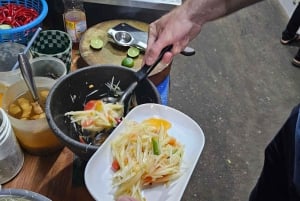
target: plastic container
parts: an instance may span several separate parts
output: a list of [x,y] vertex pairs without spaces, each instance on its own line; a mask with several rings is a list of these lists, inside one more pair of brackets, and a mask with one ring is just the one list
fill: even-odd
[[48,11],[48,6],[46,0],[1,0],[0,2],[0,6],[3,6],[8,4],[9,3],[13,4],[22,5],[28,8],[31,8],[35,10],[39,13],[39,16],[35,19],[27,24],[22,26],[9,29],[1,29],[0,32],[0,43],[5,42],[11,41],[12,42],[17,42],[26,45],[33,35],[38,27],[40,26],[47,15]]
[[22,168],[24,161],[24,156],[22,151],[17,141],[10,123],[7,115],[4,110],[0,107],[0,184],[6,183],[7,182],[17,175],[21,168]]
[[30,49],[30,50],[32,54],[33,58],[44,56],[53,57],[55,57],[62,60],[65,64],[67,68],[67,72],[69,72],[71,67],[72,55],[72,41],[68,33],[58,30],[43,30],[45,31],[41,31],[33,43]]
[[0,81],[0,109],[2,106],[2,101],[4,94],[7,89],[7,87],[4,83]]
[[[55,152],[59,150],[63,147],[61,143],[58,139],[53,133],[48,124],[46,118],[39,119],[35,120],[23,120],[15,118],[8,114],[8,116],[12,126],[15,134],[22,148],[29,153],[36,155],[48,155]],[[24,81],[22,80],[15,83],[8,88],[5,93],[3,99],[3,107],[7,113],[9,105],[15,101],[19,97],[23,94],[28,91],[28,89]],[[51,88],[55,82],[55,80],[49,78],[43,77],[35,77],[35,80],[37,88],[51,89]]]
[[[0,81],[6,84],[6,85],[10,85],[22,79],[21,73],[19,68],[12,70],[18,59],[18,54],[22,52],[23,52],[26,47],[27,46],[18,43],[10,42],[3,42],[5,43],[0,43]],[[29,60],[29,62],[32,58],[32,54],[28,51],[26,54]]]
[[79,44],[82,34],[86,31],[87,27],[86,16],[83,4],[83,1],[79,0],[63,0],[64,4],[65,11],[63,16],[64,16],[65,29],[71,37],[73,43],[75,48]]
[[0,191],[0,200],[5,201],[5,200],[10,201],[48,201],[53,201],[43,195],[40,194],[35,192],[24,189],[6,188],[1,190]]
[[40,77],[48,77],[52,79],[57,79],[67,74],[67,69],[65,63],[61,60],[57,58],[53,57],[49,57],[43,56],[41,57],[34,58],[31,62],[31,64],[33,75],[33,76]]

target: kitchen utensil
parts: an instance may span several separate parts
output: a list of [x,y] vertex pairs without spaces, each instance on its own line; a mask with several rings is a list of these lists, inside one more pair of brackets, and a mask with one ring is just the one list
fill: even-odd
[[[108,34],[112,40],[111,41],[120,46],[133,46],[138,48],[143,51],[145,51],[147,47],[148,33],[138,29],[126,23],[121,23],[116,26],[108,30]],[[195,50],[191,47],[187,47],[180,53],[186,56],[191,56],[195,54]]]
[[[41,26],[43,21],[46,17],[48,13],[48,0],[8,0],[10,1],[4,0],[0,0],[0,7],[7,6],[12,10],[6,10],[2,13],[2,17],[6,17],[9,21],[14,22],[18,21],[23,26],[14,27],[7,29],[0,29],[0,43],[7,42],[13,42],[26,45],[30,39],[33,35],[37,28]],[[22,15],[19,15],[22,11],[17,9],[18,6],[24,7],[37,11],[39,15],[35,19],[31,20],[28,18],[28,13],[23,12]]]
[[[88,101],[101,99],[109,90],[105,83],[111,82],[113,77],[115,81],[119,83],[118,85],[121,89],[125,89],[136,80],[135,71],[121,66],[107,65],[96,65],[78,69],[66,75],[60,79],[58,79],[50,91],[47,98],[45,110],[49,126],[59,139],[74,153],[80,158],[87,161],[95,152],[100,147],[97,145],[81,143],[79,137],[80,131],[74,127],[69,118],[65,116],[66,112],[83,110],[84,106]],[[154,84],[147,78],[140,82],[134,92],[137,106],[145,103],[156,103],[161,104],[160,94]]]
[[169,45],[163,49],[158,57],[155,62],[151,65],[144,64],[140,70],[136,72],[135,73],[136,81],[132,82],[126,90],[124,90],[124,91],[120,97],[110,96],[106,97],[103,99],[105,102],[114,103],[120,103],[124,105],[124,113],[127,114],[129,106],[130,98],[133,92],[139,83],[147,77],[150,73],[156,66],[161,60],[164,54],[172,49],[172,45]]
[[0,189],[0,196],[1,200],[14,200],[31,201],[51,201],[51,200],[43,195],[40,194],[35,192],[24,189],[8,188],[3,188],[5,189]]
[[[28,51],[32,45],[35,40],[42,29],[43,28],[38,27],[38,29],[37,29],[32,37],[28,43],[25,49],[24,50],[24,54],[27,54]],[[12,70],[18,69],[17,68],[19,64],[18,60],[13,67]]]
[[23,78],[25,82],[34,101],[34,102],[33,106],[35,111],[40,111],[35,113],[42,113],[43,111],[39,103],[39,98],[35,82],[33,78],[32,70],[31,66],[27,57],[24,53],[19,53],[18,58],[19,64]]

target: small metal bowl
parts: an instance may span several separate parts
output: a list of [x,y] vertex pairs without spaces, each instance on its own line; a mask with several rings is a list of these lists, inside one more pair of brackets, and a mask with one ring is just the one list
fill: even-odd
[[124,46],[130,46],[132,43],[134,39],[129,32],[125,31],[116,31],[114,35],[113,34],[114,39],[119,45]]
[[1,189],[0,192],[0,201],[10,200],[14,200],[31,201],[51,201],[50,199],[40,194],[30,191],[23,189],[15,189],[11,188],[9,189]]

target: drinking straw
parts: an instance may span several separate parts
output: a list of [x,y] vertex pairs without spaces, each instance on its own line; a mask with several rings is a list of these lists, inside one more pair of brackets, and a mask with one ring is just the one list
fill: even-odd
[[[28,51],[32,45],[38,35],[42,29],[41,27],[38,27],[34,34],[28,43],[26,47],[23,52],[25,54],[27,54]],[[17,61],[13,67],[12,70],[18,69],[17,68],[19,64],[18,59]]]

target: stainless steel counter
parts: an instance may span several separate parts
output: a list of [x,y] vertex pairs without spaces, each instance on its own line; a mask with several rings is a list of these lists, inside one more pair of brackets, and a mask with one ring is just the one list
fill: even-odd
[[125,6],[132,7],[143,8],[159,10],[169,10],[177,6],[182,4],[182,0],[84,0],[84,2],[89,3],[94,3],[111,5],[120,6]]

